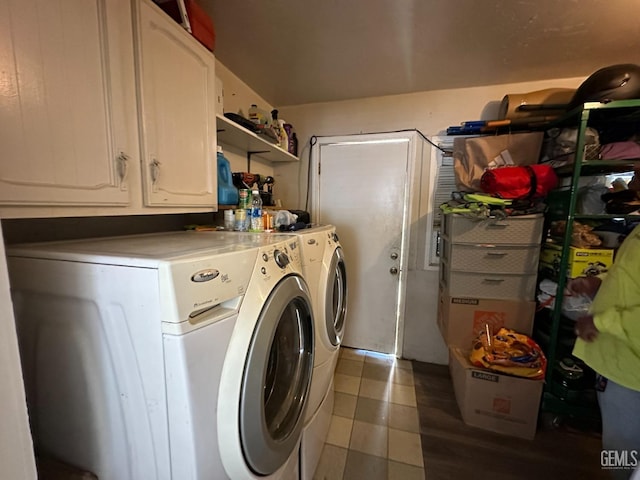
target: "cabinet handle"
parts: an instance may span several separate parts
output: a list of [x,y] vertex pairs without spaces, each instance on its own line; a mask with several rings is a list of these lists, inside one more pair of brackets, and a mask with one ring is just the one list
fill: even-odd
[[505,280],[504,279],[486,278],[484,278],[484,281],[488,283],[501,283]]
[[116,163],[117,173],[120,179],[120,182],[123,183],[127,174],[128,164],[129,157],[123,152],[120,152],[116,159]]
[[155,184],[159,176],[159,172],[161,163],[156,159],[154,158],[150,163],[150,171],[152,183]]
[[488,252],[487,251],[486,256],[489,256],[502,257],[507,255],[507,253],[503,252]]

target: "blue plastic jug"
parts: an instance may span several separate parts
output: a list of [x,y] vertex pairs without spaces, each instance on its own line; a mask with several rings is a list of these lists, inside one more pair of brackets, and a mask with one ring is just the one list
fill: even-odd
[[237,188],[233,185],[231,169],[229,161],[223,156],[222,147],[218,146],[217,155],[218,188],[218,205],[237,205],[239,200]]

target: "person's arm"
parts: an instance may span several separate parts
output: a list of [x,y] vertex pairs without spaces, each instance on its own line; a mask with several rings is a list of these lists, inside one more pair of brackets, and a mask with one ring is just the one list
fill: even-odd
[[575,332],[578,337],[587,342],[591,342],[597,338],[599,331],[595,325],[593,316],[589,315],[580,318],[576,321],[575,328]]
[[[628,261],[620,264],[612,271],[600,287],[592,308],[593,324],[598,331],[613,335],[627,342],[631,341],[640,345],[640,277],[640,270],[636,269],[638,261]],[[633,254],[640,256],[640,250]]]
[[566,287],[566,294],[571,295],[582,295],[593,299],[596,295],[602,282],[602,278],[595,276],[591,276],[587,277],[578,277],[568,280]]

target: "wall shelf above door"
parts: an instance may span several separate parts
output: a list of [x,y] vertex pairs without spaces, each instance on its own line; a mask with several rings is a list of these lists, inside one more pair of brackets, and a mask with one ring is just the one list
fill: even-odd
[[271,162],[299,162],[297,157],[289,153],[261,138],[256,134],[228,119],[219,113],[216,117],[217,123],[217,139],[220,144],[237,148],[246,152],[248,159],[254,155],[263,160]]

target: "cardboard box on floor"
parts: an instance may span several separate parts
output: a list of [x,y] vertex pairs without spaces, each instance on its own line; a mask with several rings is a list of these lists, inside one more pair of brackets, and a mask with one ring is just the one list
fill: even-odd
[[468,359],[469,349],[462,350],[451,346],[449,352],[449,366],[454,388],[455,396],[464,422],[468,425],[503,434],[533,440],[536,431],[538,414],[544,381],[516,377],[494,372],[486,369],[473,366]]
[[506,327],[530,336],[532,332],[536,303],[532,301],[522,301],[476,298],[452,297],[447,294],[447,290],[441,287],[438,311],[438,325],[441,333],[447,345],[470,349],[473,341],[485,328],[485,324],[489,324],[493,332],[497,332],[500,327]]

